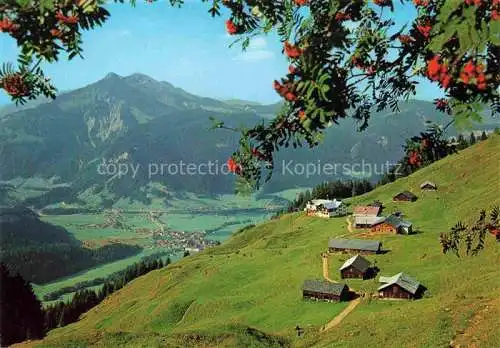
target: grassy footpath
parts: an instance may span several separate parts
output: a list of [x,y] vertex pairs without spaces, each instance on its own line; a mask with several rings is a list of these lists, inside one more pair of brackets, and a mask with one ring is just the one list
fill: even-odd
[[[466,346],[474,344],[478,347],[496,347],[500,341],[499,316],[500,279],[497,272],[500,259],[499,245],[492,236],[487,237],[486,250],[476,257],[457,258],[453,255],[442,255],[438,235],[459,220],[475,219],[480,209],[487,209],[499,203],[500,136],[495,136],[403,179],[357,198],[352,203],[366,203],[378,198],[388,205],[387,211],[402,210],[421,232],[411,236],[389,235],[378,237],[390,253],[368,257],[376,262],[383,276],[403,271],[415,277],[429,289],[423,299],[416,301],[396,301],[364,300],[339,326],[320,334],[319,329],[344,309],[348,303],[337,304],[306,302],[301,299],[301,285],[306,278],[322,278],[321,254],[327,246],[328,238],[348,234],[346,218],[322,219],[307,217],[300,213],[286,215],[277,220],[270,221],[236,235],[219,247],[211,249],[135,280],[84,315],[79,322],[51,332],[43,341],[31,344],[50,347],[98,345],[111,347],[202,346],[240,347],[288,346],[311,347],[446,347],[452,339]],[[391,203],[391,196],[408,188],[420,197],[416,203]],[[335,255],[330,258],[330,276],[338,280],[338,267],[349,255]],[[351,280],[348,286],[373,292],[377,285],[375,281]],[[417,185],[426,180],[436,181],[440,189],[436,192],[421,193]],[[298,324],[305,328],[305,335],[297,339],[294,328]]]

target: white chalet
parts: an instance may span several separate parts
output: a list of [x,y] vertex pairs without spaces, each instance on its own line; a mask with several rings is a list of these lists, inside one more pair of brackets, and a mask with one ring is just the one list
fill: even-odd
[[347,208],[345,204],[341,201],[337,201],[336,199],[332,200],[317,199],[308,202],[304,210],[309,216],[316,216],[326,218],[334,217],[339,216],[343,216],[347,214]]

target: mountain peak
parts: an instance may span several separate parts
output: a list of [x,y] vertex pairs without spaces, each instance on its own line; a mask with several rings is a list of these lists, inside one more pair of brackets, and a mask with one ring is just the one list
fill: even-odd
[[104,78],[105,79],[120,79],[123,77],[115,73],[111,72],[107,74]]
[[151,77],[147,75],[140,73],[135,73],[131,75],[130,75],[124,78],[129,82],[131,82],[139,84],[154,83],[159,83],[158,81]]

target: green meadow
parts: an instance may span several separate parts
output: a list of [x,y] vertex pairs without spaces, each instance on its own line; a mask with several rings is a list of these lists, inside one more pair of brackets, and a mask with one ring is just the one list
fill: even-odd
[[[326,220],[307,216],[301,213],[289,214],[235,234],[223,244],[136,279],[82,316],[79,322],[51,331],[44,340],[24,344],[44,347],[81,346],[179,347],[190,346],[251,347],[281,346],[318,347],[448,347],[451,341],[462,346],[496,347],[500,341],[500,278],[497,271],[500,258],[499,245],[491,235],[487,236],[485,250],[476,257],[443,255],[439,241],[440,233],[446,231],[459,220],[470,222],[477,218],[479,211],[499,204],[499,135],[419,171],[411,176],[381,187],[351,201],[352,205],[380,200],[386,205],[386,214],[398,209],[417,227],[419,233],[410,236],[392,235],[365,237],[357,230],[349,234],[345,217]],[[328,238],[340,236],[358,238],[375,238],[382,241],[387,254],[367,256],[381,269],[380,275],[391,275],[403,271],[416,278],[428,289],[422,299],[413,301],[387,301],[367,298],[335,328],[320,334],[319,329],[344,309],[348,303],[325,303],[302,301],[301,286],[305,279],[322,277],[321,254],[327,248]],[[411,190],[420,197],[415,203],[393,203],[390,198],[402,190]],[[338,280],[338,268],[349,255],[335,254],[330,257],[330,277]],[[376,281],[348,281],[353,289],[374,292],[377,286]],[[418,186],[425,180],[437,182],[438,192],[420,192]],[[306,329],[304,335],[298,338],[294,329],[297,324]]]

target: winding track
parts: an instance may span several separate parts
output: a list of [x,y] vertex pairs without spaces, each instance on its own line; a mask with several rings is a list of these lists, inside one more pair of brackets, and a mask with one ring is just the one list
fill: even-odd
[[[350,302],[350,304],[340,313],[329,322],[320,329],[320,332],[324,332],[329,330],[339,325],[350,312],[352,312],[361,302],[363,298],[359,297],[358,298]],[[328,257],[328,253],[323,253],[322,255],[323,275],[324,279],[328,281],[333,283],[337,283],[337,282],[329,278]],[[352,291],[351,289],[348,290]]]

